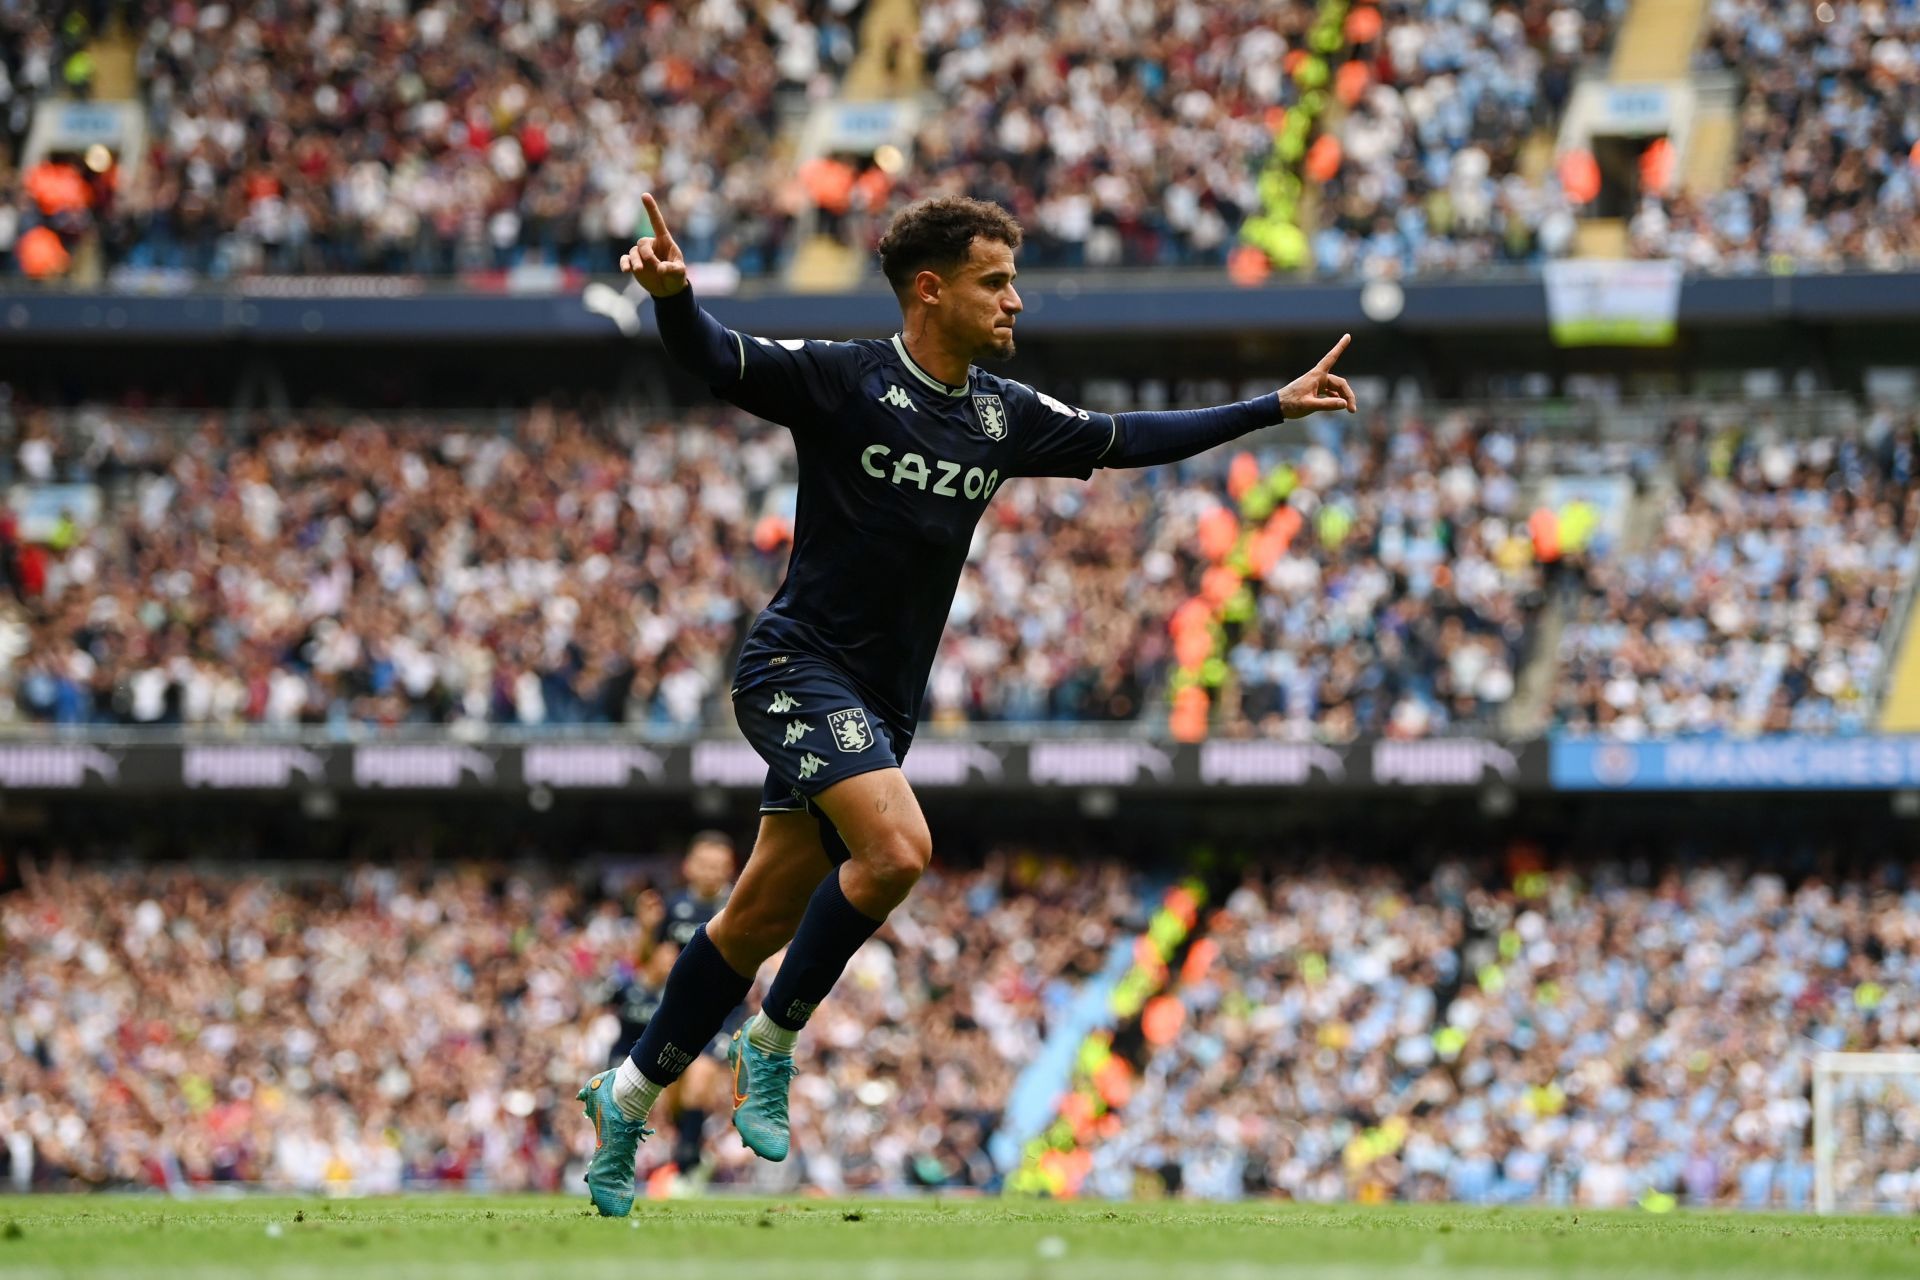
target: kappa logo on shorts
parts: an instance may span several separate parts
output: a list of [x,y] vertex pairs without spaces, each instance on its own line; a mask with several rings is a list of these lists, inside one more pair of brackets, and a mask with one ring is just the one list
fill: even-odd
[[789,747],[800,741],[805,734],[812,731],[815,727],[801,720],[795,719],[788,723],[785,730],[783,745]]
[[777,691],[774,696],[768,708],[768,714],[785,714],[797,709],[801,706],[800,702],[784,691]]
[[803,780],[811,779],[818,771],[828,765],[828,761],[807,751],[801,758],[798,770],[799,777]]
[[874,737],[863,708],[855,707],[833,712],[828,717],[829,727],[838,749],[843,752],[854,753],[864,751],[873,745]]

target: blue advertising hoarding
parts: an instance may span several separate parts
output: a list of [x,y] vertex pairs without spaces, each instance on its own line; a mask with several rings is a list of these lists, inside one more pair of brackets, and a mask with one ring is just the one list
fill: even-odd
[[1555,790],[1888,790],[1920,787],[1920,735],[1839,737],[1785,736],[1744,739],[1706,737],[1654,742],[1626,742],[1560,738],[1550,744],[1550,779]]

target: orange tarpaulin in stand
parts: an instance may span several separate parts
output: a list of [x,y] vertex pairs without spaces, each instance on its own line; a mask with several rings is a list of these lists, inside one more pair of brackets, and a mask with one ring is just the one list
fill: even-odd
[[1174,695],[1174,704],[1169,721],[1169,732],[1177,742],[1197,742],[1206,738],[1207,728],[1208,700],[1204,691],[1195,686],[1187,686]]
[[59,236],[49,228],[42,226],[31,229],[20,238],[15,247],[15,256],[24,274],[33,279],[41,279],[64,274],[71,265],[71,259]]
[[1230,465],[1227,483],[1228,494],[1237,502],[1259,482],[1259,466],[1251,453],[1241,452],[1234,456]]
[[799,176],[810,198],[817,207],[831,214],[842,214],[849,208],[856,178],[853,168],[844,161],[832,156],[821,156],[809,161],[800,168]]
[[1194,671],[1211,656],[1213,645],[1212,637],[1205,628],[1184,630],[1176,635],[1174,645],[1176,661],[1181,668]]
[[1148,1002],[1142,1014],[1141,1025],[1142,1034],[1149,1044],[1163,1046],[1170,1043],[1177,1037],[1185,1022],[1185,1010],[1180,1001],[1174,997],[1162,995]]
[[1528,523],[1529,532],[1534,545],[1535,558],[1542,563],[1552,563],[1560,558],[1559,522],[1557,514],[1547,507],[1540,507],[1530,517]]
[[1591,152],[1584,150],[1575,150],[1567,153],[1559,162],[1558,172],[1562,187],[1569,200],[1578,205],[1589,203],[1599,195],[1602,180],[1598,164]]
[[92,204],[91,192],[83,175],[72,165],[44,161],[27,172],[22,185],[43,214],[50,217],[87,208]]
[[1232,512],[1223,507],[1215,507],[1202,516],[1198,523],[1198,541],[1203,554],[1211,561],[1218,563],[1231,552],[1239,532],[1239,522]]

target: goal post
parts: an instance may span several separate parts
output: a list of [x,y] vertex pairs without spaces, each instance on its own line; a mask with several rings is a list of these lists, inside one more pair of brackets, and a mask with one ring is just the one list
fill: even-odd
[[[1911,1140],[1920,1121],[1920,1052],[1822,1052],[1814,1056],[1812,1105],[1816,1211],[1821,1214],[1834,1214],[1844,1196],[1848,1208],[1879,1208],[1876,1173],[1866,1145],[1871,1125],[1861,1117],[1870,1108],[1895,1113],[1881,1125]],[[1872,1199],[1861,1205],[1856,1196],[1864,1188]],[[1920,1179],[1920,1169],[1905,1170],[1911,1178]]]

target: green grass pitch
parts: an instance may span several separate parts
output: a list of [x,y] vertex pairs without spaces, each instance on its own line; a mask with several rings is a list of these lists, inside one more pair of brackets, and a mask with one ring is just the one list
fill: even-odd
[[1594,1280],[1665,1280],[1670,1277],[1909,1277],[1920,1275],[1920,1220],[1435,1208],[1309,1208],[1268,1203],[1237,1205],[838,1200],[641,1202],[627,1220],[598,1220],[582,1198],[421,1196],[352,1200],[313,1197],[235,1200],[116,1197],[0,1197],[0,1277],[243,1277],[311,1278],[555,1276],[575,1280],[700,1280],[764,1276],[765,1280],[1134,1280],[1313,1277],[1317,1280],[1465,1280],[1476,1277],[1576,1277]]

